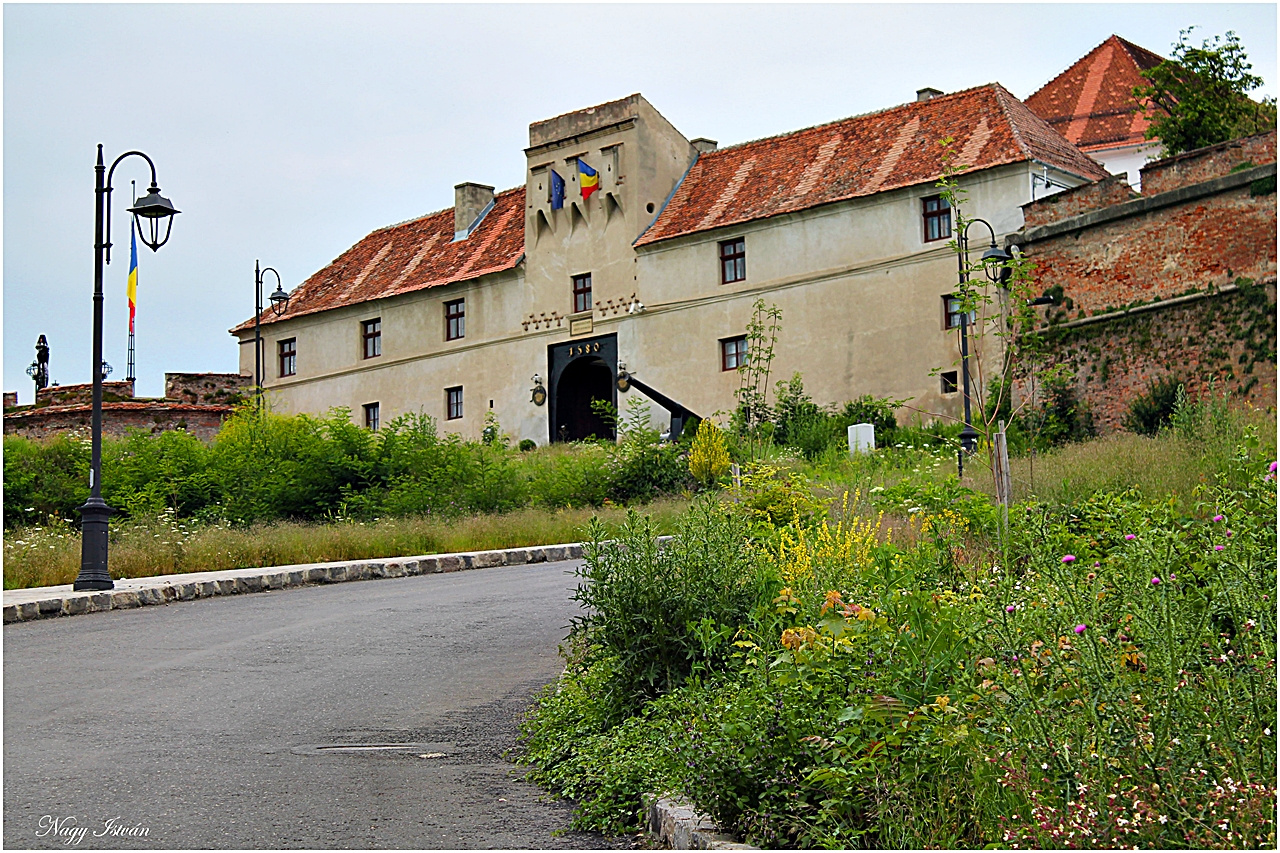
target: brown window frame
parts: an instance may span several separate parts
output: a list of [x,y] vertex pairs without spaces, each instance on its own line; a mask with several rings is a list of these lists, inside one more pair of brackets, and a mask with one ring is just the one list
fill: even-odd
[[444,302],[445,334],[445,341],[459,340],[465,338],[465,297]]
[[296,376],[296,366],[297,344],[296,337],[278,341],[278,357],[279,377]]
[[380,403],[378,402],[363,404],[365,427],[373,431],[378,431],[380,424]]
[[380,317],[369,320],[362,321],[362,350],[364,359],[368,359],[378,357],[382,354],[381,339]]
[[745,238],[741,237],[718,243],[720,261],[721,283],[726,284],[746,281],[745,252]]
[[446,420],[455,420],[462,419],[464,414],[463,403],[463,386],[456,386],[445,389],[446,397]]
[[[952,225],[951,208],[948,201],[940,195],[934,195],[922,199],[922,210],[924,242],[934,242],[951,238],[952,234]],[[931,236],[931,225],[936,225],[937,236]]]
[[746,364],[749,356],[749,352],[746,335],[720,339],[721,368],[723,372],[737,370]]
[[592,273],[583,273],[571,276],[573,313],[579,313],[592,310],[591,298],[592,292]]
[[[960,318],[964,312],[954,309],[953,302],[958,302],[960,298],[953,294],[942,295],[943,305],[943,330],[948,331],[960,328]],[[972,328],[975,324],[976,318],[976,310],[969,311],[969,319],[967,325]]]

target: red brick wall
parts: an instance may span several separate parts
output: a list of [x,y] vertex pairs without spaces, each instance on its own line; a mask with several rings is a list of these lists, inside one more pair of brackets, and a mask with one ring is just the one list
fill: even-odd
[[1244,163],[1259,165],[1276,161],[1276,131],[1218,144],[1147,164],[1141,171],[1143,194],[1147,196],[1225,176]]
[[[92,404],[92,382],[62,386],[51,386],[36,392],[35,401],[36,406],[59,405]],[[119,399],[130,399],[134,397],[134,382],[129,380],[105,381],[102,384],[104,401],[112,397]]]
[[177,402],[211,404],[234,404],[252,384],[252,377],[233,373],[165,373],[165,399]]
[[[1266,286],[1248,286],[1189,302],[1164,306],[1075,327],[1059,327],[1046,332],[1046,354],[1024,362],[1023,367],[1039,371],[1062,363],[1072,372],[1077,399],[1088,403],[1101,433],[1120,429],[1135,397],[1147,391],[1155,378],[1171,377],[1184,384],[1193,398],[1208,392],[1211,382],[1215,393],[1229,392],[1257,407],[1274,411],[1277,398],[1276,337],[1276,290],[1274,278]],[[1024,378],[1016,383],[1017,400],[1025,400],[1034,386]]]
[[[129,430],[138,429],[153,433],[182,428],[204,441],[211,441],[220,428],[223,420],[235,410],[229,406],[182,406],[158,402],[154,403],[103,403],[103,433],[123,438]],[[27,408],[17,412],[6,413],[4,417],[4,433],[34,438],[41,438],[58,433],[79,430],[88,436],[91,414],[89,405]]]
[[1023,205],[1025,228],[1031,228],[1141,197],[1129,185],[1125,175],[1114,175],[1108,178],[1054,194]]
[[[1050,312],[1057,320],[1074,319],[1203,290],[1218,288],[1242,278],[1261,282],[1276,275],[1276,197],[1274,190],[1256,197],[1250,184],[1176,203],[1021,244],[1036,266],[1034,275],[1041,292],[1060,287],[1065,298],[1062,306]],[[1275,133],[1210,147],[1161,162],[1154,188],[1144,176],[1144,196],[1151,197],[1163,177],[1166,189],[1194,174],[1209,180],[1227,173],[1247,155],[1256,165],[1275,160]],[[1023,208],[1036,214],[1033,220],[1044,225],[1050,212],[1062,213],[1061,221],[1100,198],[1118,198],[1118,186],[1102,180],[1094,191],[1086,187],[1062,195],[1063,202],[1037,201]],[[1080,194],[1079,205],[1071,199]]]

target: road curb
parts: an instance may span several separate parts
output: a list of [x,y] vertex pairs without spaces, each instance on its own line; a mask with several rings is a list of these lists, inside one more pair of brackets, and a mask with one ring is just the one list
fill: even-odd
[[562,544],[396,558],[384,558],[231,570],[116,580],[113,591],[74,591],[71,585],[30,589],[6,590],[3,594],[3,624],[155,605],[219,596],[245,594],[318,584],[405,577],[487,568],[581,559],[583,543]]
[[650,833],[669,849],[756,850],[760,848],[737,841],[733,836],[724,833],[708,818],[699,814],[686,803],[669,798],[644,795],[643,802],[647,827]]

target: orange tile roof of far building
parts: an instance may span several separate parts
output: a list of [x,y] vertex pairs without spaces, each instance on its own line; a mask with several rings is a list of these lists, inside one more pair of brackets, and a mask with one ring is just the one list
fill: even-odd
[[[287,311],[279,318],[265,307],[260,320],[264,324],[466,280],[514,268],[524,254],[524,186],[497,193],[493,207],[468,238],[453,243],[455,221],[452,208],[372,232],[291,292]],[[229,331],[233,334],[253,329],[253,317]]]
[[1161,64],[1164,58],[1113,35],[1025,100],[1026,105],[1065,137],[1083,150],[1089,151],[1141,143],[1150,124],[1150,118],[1141,111],[1131,90],[1147,83],[1140,73]]
[[956,164],[966,164],[969,172],[1032,159],[1092,181],[1108,174],[997,83],[979,87],[700,155],[656,220],[635,243],[638,247],[679,236],[752,221],[879,192],[938,181],[943,169],[942,138],[951,137]]

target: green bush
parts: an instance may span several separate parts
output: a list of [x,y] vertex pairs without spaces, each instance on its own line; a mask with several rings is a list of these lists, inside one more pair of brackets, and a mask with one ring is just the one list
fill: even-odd
[[1151,436],[1168,426],[1177,407],[1182,384],[1172,377],[1163,377],[1152,381],[1145,392],[1139,395],[1130,403],[1128,412],[1124,420],[1125,428],[1138,434]]
[[89,496],[88,475],[91,449],[89,440],[83,436],[62,434],[41,441],[6,434],[3,440],[4,459],[3,464],[4,524],[6,528],[22,523],[45,523],[53,519],[73,519],[78,517],[77,510]]
[[583,605],[586,615],[574,619],[570,639],[583,643],[583,663],[590,665],[601,659],[614,660],[612,677],[601,688],[609,719],[616,722],[637,711],[643,703],[676,688],[695,672],[720,666],[727,656],[734,632],[768,589],[768,579],[760,573],[748,546],[745,521],[710,500],[696,502],[671,541],[659,546],[649,519],[632,512],[612,541],[606,541],[606,531],[595,523],[589,529],[584,564],[575,571],[582,580],[572,597]]

